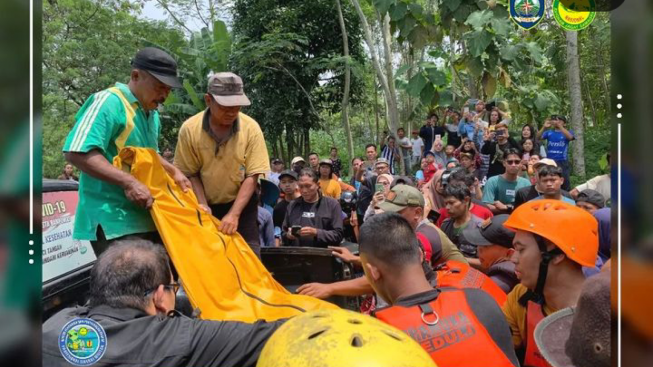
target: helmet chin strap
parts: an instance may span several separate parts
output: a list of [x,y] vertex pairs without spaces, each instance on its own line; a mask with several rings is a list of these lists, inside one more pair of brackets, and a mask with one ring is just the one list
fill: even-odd
[[557,247],[549,251],[548,251],[545,239],[537,234],[533,234],[537,243],[541,253],[541,261],[539,265],[539,272],[535,290],[526,292],[519,300],[520,304],[525,307],[529,301],[532,301],[543,306],[545,301],[543,292],[548,272],[548,266],[550,262],[555,256],[564,253]]

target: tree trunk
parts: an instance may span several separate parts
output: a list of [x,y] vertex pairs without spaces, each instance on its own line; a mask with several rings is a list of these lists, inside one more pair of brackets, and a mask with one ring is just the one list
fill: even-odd
[[[343,54],[346,60],[345,69],[345,82],[341,110],[342,122],[345,130],[347,141],[347,148],[350,159],[353,158],[354,152],[353,140],[348,115],[348,108],[350,88],[351,78],[351,74],[349,56],[349,49],[347,32],[342,12],[340,0],[335,0],[336,6],[337,8],[343,43]],[[353,171],[351,165],[349,175],[351,176]]]
[[376,78],[375,76],[373,85],[374,91],[374,101],[375,123],[375,133],[373,142],[374,141],[378,141],[379,137],[379,122],[380,116],[379,118],[378,98],[378,94],[376,82]]
[[586,79],[582,78],[587,92],[587,96],[590,106],[592,113],[592,124],[589,126],[596,126],[597,122],[597,116],[595,107],[591,93],[591,88],[590,90],[589,84]]
[[284,149],[283,139],[282,141],[282,139],[283,135],[280,135],[278,140],[280,151],[282,158],[286,164],[286,167],[289,168],[289,162],[291,159]]
[[584,135],[583,116],[582,99],[580,77],[580,70],[578,48],[578,33],[574,31],[565,31],[567,43],[567,57],[566,61],[567,65],[567,77],[568,81],[571,110],[571,126],[574,130],[575,140],[572,145],[573,157],[573,173],[578,176],[585,177],[584,144]]
[[286,127],[286,138],[288,150],[287,149],[289,159],[292,159],[295,155],[295,143],[293,134],[288,130],[288,127]]
[[310,129],[308,128],[307,127],[304,131],[304,135],[305,153],[307,157],[310,152],[311,152],[310,141]]
[[389,109],[388,123],[391,131],[395,134],[398,124],[398,120],[396,97],[394,90],[394,77],[392,72],[391,57],[389,47],[391,40],[389,28],[389,18],[387,15],[382,23],[382,33],[385,52],[386,66],[386,72],[385,74],[375,51],[374,43],[372,37],[371,29],[366,17],[362,10],[358,0],[350,0],[356,9],[360,19],[366,43],[369,49],[373,65],[384,92],[385,99]]

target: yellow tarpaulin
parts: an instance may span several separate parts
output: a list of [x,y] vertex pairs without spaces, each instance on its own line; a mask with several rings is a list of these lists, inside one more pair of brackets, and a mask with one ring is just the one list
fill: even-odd
[[[270,321],[293,316],[310,310],[338,308],[333,304],[311,297],[291,294],[275,280],[239,234],[230,236],[220,233],[217,229],[220,223],[218,219],[202,211],[192,190],[184,193],[164,170],[155,151],[151,149],[127,147],[123,149],[114,159],[113,165],[130,173],[149,188],[154,199],[151,214],[193,307],[199,307],[202,319],[243,321],[250,322],[261,319]],[[217,182],[204,184],[221,184]]]

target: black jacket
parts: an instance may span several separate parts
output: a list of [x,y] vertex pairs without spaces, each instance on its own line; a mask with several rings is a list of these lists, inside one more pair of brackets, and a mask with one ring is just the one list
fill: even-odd
[[[488,180],[490,177],[502,174],[505,172],[505,168],[503,165],[504,152],[508,149],[511,148],[521,151],[521,150],[518,144],[513,138],[509,137],[506,143],[502,146],[495,142],[491,141],[485,141],[481,149],[481,154],[489,155],[490,163],[487,175]],[[497,153],[499,148],[502,152]]]
[[97,361],[99,366],[161,367],[174,366],[207,366],[226,367],[255,366],[261,351],[267,340],[285,320],[268,323],[260,321],[251,324],[233,321],[219,321],[192,319],[177,313],[167,317],[151,316],[140,310],[129,308],[115,308],[107,306],[100,306],[91,308],[83,307],[67,308],[54,315],[42,325],[42,350],[43,366],[54,367],[68,367],[72,366],[63,358],[59,347],[58,340],[64,326],[70,321],[76,318],[89,318],[99,323],[106,333],[107,338],[105,354]]
[[424,153],[430,150],[432,146],[435,139],[436,135],[440,135],[443,140],[446,130],[443,126],[429,126],[425,125],[420,128],[419,135],[424,141]]
[[[328,246],[336,246],[340,244],[344,236],[342,212],[339,202],[332,198],[320,195],[318,202],[312,205],[314,212],[305,212],[302,208],[310,204],[304,202],[302,197],[297,198],[289,204],[283,225],[284,237],[284,244],[292,246],[317,247],[325,248]],[[314,238],[302,237],[296,240],[291,241],[285,235],[293,225],[299,225],[303,227],[310,227],[317,228],[317,236]]]

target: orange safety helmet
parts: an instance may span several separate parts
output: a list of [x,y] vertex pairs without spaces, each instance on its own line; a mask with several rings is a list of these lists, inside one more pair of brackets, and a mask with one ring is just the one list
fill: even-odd
[[595,267],[598,251],[598,221],[586,211],[575,206],[559,200],[542,199],[529,201],[519,206],[504,223],[505,227],[515,230],[521,230],[538,235],[550,241],[556,246],[571,260],[583,266],[590,267]]

